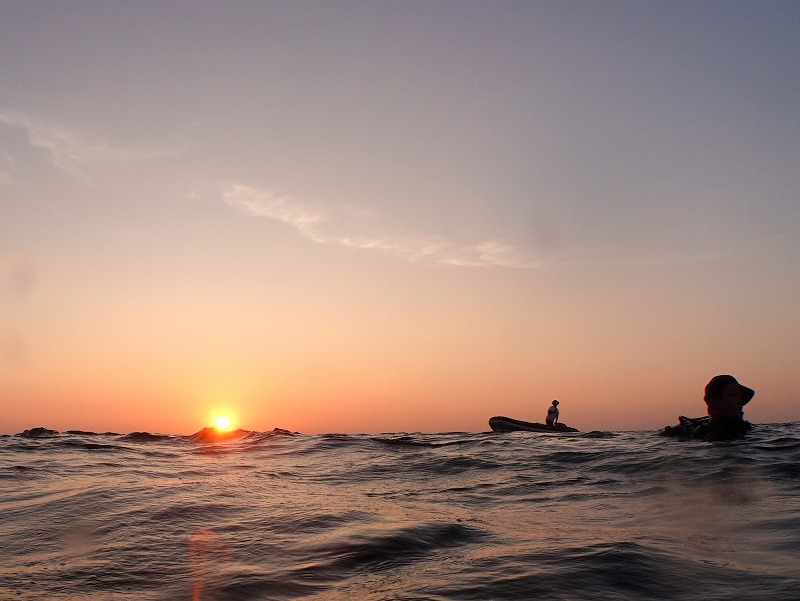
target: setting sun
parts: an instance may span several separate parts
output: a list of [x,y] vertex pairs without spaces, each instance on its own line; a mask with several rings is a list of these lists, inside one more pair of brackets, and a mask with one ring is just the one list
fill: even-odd
[[226,416],[221,416],[216,419],[215,424],[216,429],[224,431],[227,431],[231,429],[231,419]]

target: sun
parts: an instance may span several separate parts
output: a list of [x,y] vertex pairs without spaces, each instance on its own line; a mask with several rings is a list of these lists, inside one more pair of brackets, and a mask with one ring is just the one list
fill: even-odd
[[222,431],[229,431],[232,426],[231,419],[227,416],[219,416],[215,421],[215,429]]
[[207,423],[218,433],[227,433],[232,431],[237,427],[238,421],[238,413],[233,407],[219,406],[211,410],[207,415]]

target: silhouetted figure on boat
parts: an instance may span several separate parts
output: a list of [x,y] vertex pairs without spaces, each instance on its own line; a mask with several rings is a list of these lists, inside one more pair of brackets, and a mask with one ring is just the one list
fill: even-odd
[[532,422],[528,422],[511,418],[504,416],[495,416],[489,419],[489,425],[493,431],[507,432],[508,431],[527,431],[553,433],[570,432],[578,432],[579,430],[569,426],[559,421],[559,400],[554,400],[548,409],[545,423]]
[[559,418],[559,408],[558,410],[559,400],[553,400],[551,405],[547,411],[546,421],[546,425],[550,427],[555,428]]

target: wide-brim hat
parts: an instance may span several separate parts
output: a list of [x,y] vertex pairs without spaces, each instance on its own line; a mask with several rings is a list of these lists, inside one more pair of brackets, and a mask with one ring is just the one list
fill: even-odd
[[731,384],[735,384],[740,388],[743,404],[748,403],[753,397],[755,393],[754,390],[742,385],[731,375],[717,375],[711,379],[705,388],[705,394],[704,398],[707,399],[710,397],[719,396],[724,388]]

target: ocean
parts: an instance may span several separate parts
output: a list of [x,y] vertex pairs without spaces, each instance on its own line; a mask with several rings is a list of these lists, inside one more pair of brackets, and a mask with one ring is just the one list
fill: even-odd
[[0,600],[172,601],[273,600],[673,600],[800,600],[800,423],[759,425],[743,440],[710,443],[658,437],[654,432],[595,432],[561,435],[534,433],[397,433],[373,435],[304,435],[277,429],[270,432],[237,431],[227,440],[216,440],[206,431],[193,436],[34,431],[0,438]]

